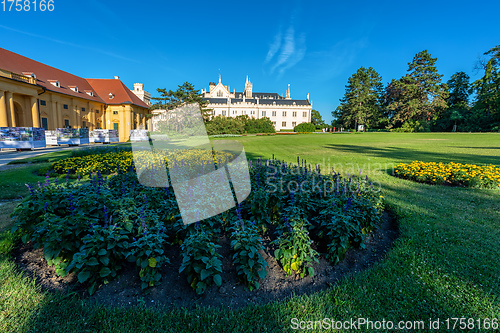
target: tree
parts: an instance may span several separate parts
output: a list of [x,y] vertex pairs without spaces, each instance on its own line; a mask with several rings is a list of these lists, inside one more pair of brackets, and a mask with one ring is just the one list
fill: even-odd
[[448,108],[440,114],[439,118],[435,121],[435,129],[447,131],[458,125],[464,120],[468,113],[470,108],[469,105],[469,98],[471,91],[470,77],[465,72],[461,71],[452,75],[449,81],[447,81],[448,95],[446,101]]
[[446,101],[449,108],[460,107],[464,107],[468,105],[470,93],[471,93],[470,78],[465,72],[461,71],[456,73],[451,76],[450,80],[447,81],[448,93],[449,95]]
[[500,46],[497,46],[484,53],[492,57],[486,62],[484,70],[484,76],[473,83],[473,87],[477,95],[472,111],[472,113],[470,121],[477,127],[476,130],[487,130],[498,129],[500,126]]
[[186,82],[181,85],[179,85],[177,90],[175,91],[163,89],[158,88],[157,91],[160,95],[160,97],[152,97],[152,100],[158,101],[150,107],[151,110],[158,109],[162,109],[171,110],[185,104],[198,103],[202,112],[203,118],[205,122],[209,120],[212,114],[210,109],[205,108],[208,102],[203,100],[203,97],[199,90],[195,89],[194,85],[188,82]]
[[367,68],[361,67],[348,79],[344,97],[340,100],[341,104],[332,114],[337,121],[347,127],[354,125],[356,129],[358,124],[363,124],[367,127],[373,127],[377,124],[381,114],[381,99],[383,87],[380,75],[371,67]]
[[393,80],[388,88],[390,92],[386,99],[389,103],[387,107],[392,114],[391,122],[393,127],[398,127],[410,120],[419,127],[428,128],[430,121],[438,118],[439,114],[447,107],[446,100],[447,96],[446,85],[441,83],[441,79],[442,75],[439,74],[435,65],[437,58],[432,58],[427,50],[423,50],[414,56],[413,61],[408,64],[407,74],[399,80]]
[[319,111],[313,109],[311,112],[311,123],[318,127],[320,127],[325,124]]

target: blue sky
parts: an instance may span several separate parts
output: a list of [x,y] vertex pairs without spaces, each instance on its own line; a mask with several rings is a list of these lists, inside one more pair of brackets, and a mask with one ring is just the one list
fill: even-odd
[[331,113],[340,103],[348,77],[361,66],[374,68],[382,76],[384,84],[405,74],[409,62],[417,52],[426,49],[437,59],[437,67],[446,82],[455,71],[466,71],[474,80],[480,76],[474,70],[474,65],[480,55],[494,46],[500,44],[500,25],[495,17],[500,11],[500,1],[486,1],[476,4],[470,1],[272,1],[203,1],[117,1],[91,0],[79,1],[55,0],[54,12],[4,12],[0,6],[0,47],[7,49],[85,78],[112,78],[117,74],[130,89],[135,82],[142,82],[154,97],[157,88],[174,89],[185,81],[193,83],[197,89],[208,88],[209,81],[217,81],[220,71],[223,83],[239,91],[243,91],[246,75],[250,76],[254,91],[284,93],[290,83],[292,98],[304,99],[309,92],[315,109],[319,110],[325,120],[332,121]]

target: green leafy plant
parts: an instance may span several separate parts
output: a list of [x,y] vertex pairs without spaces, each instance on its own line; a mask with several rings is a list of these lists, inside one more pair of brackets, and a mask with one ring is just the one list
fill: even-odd
[[165,228],[160,225],[156,227],[148,229],[145,233],[132,242],[130,251],[127,255],[127,260],[131,262],[136,262],[136,264],[140,269],[139,274],[141,281],[141,288],[145,289],[159,284],[162,276],[161,271],[162,266],[166,263],[169,263],[169,259],[165,256],[163,246],[167,243],[166,241]]
[[300,274],[301,279],[307,274],[313,277],[314,275],[314,270],[312,266],[312,262],[318,262],[318,253],[311,247],[314,242],[310,239],[307,227],[308,224],[306,220],[302,219],[295,219],[289,222],[287,221],[284,222],[285,228],[279,238],[274,241],[278,248],[275,251],[275,257],[281,264],[285,272],[289,275],[293,273]]
[[222,279],[221,275],[222,269],[221,255],[216,252],[216,249],[220,247],[211,241],[211,235],[200,228],[189,234],[181,246],[183,260],[178,273],[186,272],[187,276],[187,280],[191,287],[195,290],[197,294],[201,294],[205,292],[206,288],[214,282],[219,287],[222,283]]
[[264,279],[266,275],[266,269],[267,263],[259,252],[263,249],[262,241],[259,235],[257,226],[249,221],[241,221],[241,223],[237,223],[233,228],[231,246],[234,252],[233,258],[233,262],[236,266],[237,273],[241,280],[247,285],[250,290],[258,289],[260,285],[258,281],[260,279]]
[[130,246],[129,233],[126,229],[120,228],[115,225],[104,227],[97,225],[92,225],[91,232],[82,239],[83,244],[78,252],[74,254],[73,259],[67,268],[68,272],[74,269],[77,273],[79,283],[87,283],[90,285],[88,289],[89,293],[93,294],[97,289],[99,282],[106,282],[116,276],[118,271],[122,268],[122,263],[124,259],[124,255]]

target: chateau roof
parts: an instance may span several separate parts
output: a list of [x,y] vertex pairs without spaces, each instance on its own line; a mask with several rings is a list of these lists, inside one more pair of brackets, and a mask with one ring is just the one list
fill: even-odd
[[[39,62],[7,50],[0,47],[0,68],[10,72],[24,76],[28,75],[36,77],[36,84],[47,90],[88,100],[108,104],[134,104],[145,108],[149,107],[131,91],[118,79],[85,79]],[[114,95],[113,99],[109,99],[109,93]]]
[[[99,96],[101,96],[105,103],[110,105],[123,104],[132,104],[146,108],[149,106],[140,99],[129,89],[125,86],[121,80],[117,79],[86,79],[89,83],[95,90]],[[110,93],[114,97],[110,98]]]
[[[259,99],[259,105],[288,105],[292,106],[294,103],[298,106],[305,106],[310,105],[310,102],[307,100],[281,99]],[[227,104],[227,98],[204,98],[203,100],[207,101],[211,104]],[[239,103],[243,103],[243,98],[231,98],[231,104]],[[245,99],[245,102],[251,104],[257,104],[257,100],[253,98],[251,99]]]
[[[2,48],[0,48],[0,68],[23,76],[23,72],[30,72],[36,76],[36,84],[48,90],[92,101],[104,103],[104,101],[97,95],[92,96],[86,93],[85,90],[94,90],[85,79],[66,72],[31,59],[20,55]],[[71,90],[70,86],[74,86],[78,87],[78,91]],[[58,81],[59,83],[59,87],[53,85]]]

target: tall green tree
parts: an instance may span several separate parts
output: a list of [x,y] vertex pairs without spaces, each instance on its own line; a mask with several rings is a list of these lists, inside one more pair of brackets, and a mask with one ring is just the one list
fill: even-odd
[[183,84],[178,86],[178,89],[174,91],[165,89],[158,88],[157,91],[159,93],[159,97],[152,97],[152,101],[153,100],[158,102],[154,104],[150,107],[150,110],[158,109],[162,109],[171,110],[185,104],[198,103],[202,112],[203,118],[207,122],[210,118],[212,113],[210,109],[205,109],[208,102],[203,100],[203,97],[200,90],[195,89],[194,85],[188,82],[184,82]]
[[446,100],[447,104],[449,108],[460,107],[466,107],[469,103],[469,97],[471,93],[470,77],[465,72],[461,71],[456,73],[451,76],[450,80],[447,81],[448,92],[448,96]]
[[472,125],[476,125],[475,130],[498,130],[500,127],[500,46],[496,46],[485,53],[486,56],[491,56],[484,67],[484,73],[483,77],[474,82],[473,86],[476,93],[476,99],[472,111],[472,115],[470,121]]
[[447,96],[446,85],[441,82],[442,75],[439,74],[435,65],[437,58],[432,58],[427,50],[423,50],[414,56],[413,61],[408,64],[407,74],[399,80],[393,80],[390,84],[389,90],[390,94],[385,98],[388,102],[387,108],[392,114],[392,127],[398,127],[406,123],[419,124],[416,126],[428,127],[430,121],[438,118],[440,113],[447,108],[446,100]]
[[312,109],[311,116],[311,123],[318,127],[319,127],[325,124],[319,111]]
[[381,114],[381,99],[383,88],[382,80],[379,74],[371,67],[367,68],[361,67],[348,79],[348,84],[346,85],[345,94],[336,110],[332,112],[333,117],[337,119],[337,122],[342,124],[346,127],[354,126],[357,129],[359,123],[368,127],[372,127],[376,126]]
[[462,126],[462,124],[468,116],[470,108],[469,105],[469,99],[471,91],[470,77],[465,72],[461,71],[452,75],[450,79],[447,81],[448,95],[446,101],[448,108],[441,113],[436,121],[435,120],[434,130],[441,131],[450,131],[456,126]]

